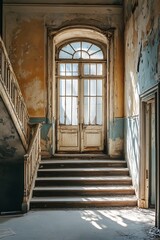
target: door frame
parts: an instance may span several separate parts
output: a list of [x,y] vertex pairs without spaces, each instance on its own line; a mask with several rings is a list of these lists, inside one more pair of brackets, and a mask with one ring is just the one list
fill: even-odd
[[48,81],[47,82],[47,116],[50,121],[52,125],[52,129],[51,140],[52,144],[51,145],[51,154],[54,155],[56,151],[56,141],[57,141],[55,133],[56,133],[56,118],[57,114],[56,109],[56,102],[55,98],[57,89],[56,82],[56,47],[57,45],[70,39],[70,35],[73,38],[77,38],[82,36],[89,39],[93,42],[93,39],[97,39],[97,43],[101,44],[106,46],[107,65],[106,74],[106,90],[107,88],[106,96],[104,96],[104,100],[106,105],[106,118],[104,122],[105,126],[104,127],[105,131],[104,134],[105,138],[104,147],[104,152],[110,155],[110,126],[109,124],[112,119],[114,115],[114,108],[113,110],[114,101],[113,97],[115,87],[114,82],[114,66],[115,56],[114,45],[115,47],[114,35],[117,30],[114,28],[110,28],[105,31],[93,26],[88,26],[82,25],[84,26],[75,25],[77,26],[69,26],[62,28],[47,27],[47,46],[48,50],[47,57],[47,69],[48,67],[47,77]]
[[156,165],[155,167],[156,171],[155,175],[156,173],[155,200],[155,223],[156,227],[160,228],[160,146],[160,116],[160,85],[158,82],[158,84],[144,93],[140,95],[140,156],[139,187],[139,195],[138,206],[142,208],[148,208],[149,206],[149,194],[148,187],[149,181],[148,183],[147,177],[148,173],[147,172],[149,163],[146,159],[147,155],[146,151],[144,151],[147,147],[147,143],[146,138],[147,138],[145,129],[146,123],[144,125],[144,121],[146,121],[145,111],[145,107],[147,103],[153,99],[154,99],[155,103],[155,132],[156,160]]

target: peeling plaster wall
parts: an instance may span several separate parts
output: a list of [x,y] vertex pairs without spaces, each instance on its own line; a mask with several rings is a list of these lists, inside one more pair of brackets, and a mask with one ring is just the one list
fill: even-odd
[[[43,120],[47,124],[42,128],[43,144],[43,148],[49,150],[51,142],[51,121],[50,106],[51,102],[47,92],[48,78],[47,46],[47,27],[55,29],[60,29],[71,25],[73,26],[78,25],[86,25],[98,28],[102,31],[105,31],[110,28],[115,28],[114,41],[114,61],[115,71],[113,75],[112,84],[113,86],[111,99],[114,99],[114,104],[110,106],[110,118],[108,124],[113,128],[109,128],[108,139],[108,150],[111,155],[123,155],[123,134],[117,135],[117,128],[121,128],[123,132],[123,119],[124,115],[123,104],[124,101],[123,96],[123,25],[122,8],[116,7],[108,10],[107,7],[84,7],[58,7],[56,8],[52,5],[21,5],[4,5],[4,37],[11,61],[16,74],[26,102],[31,119],[31,120],[35,122]],[[117,1],[112,2],[117,4]]]
[[5,106],[1,97],[0,98],[0,163],[3,162],[13,162],[13,163],[17,162],[21,162],[25,153],[25,150],[23,146],[19,136],[15,127]]
[[23,160],[24,158],[25,150],[15,127],[5,106],[0,96],[0,212],[13,211],[20,211],[23,198],[23,194],[24,184],[23,180],[24,178],[23,174],[24,170]]
[[45,59],[44,52],[45,45],[44,40],[44,35],[45,33],[43,23],[43,19],[39,18],[35,18],[31,16],[25,16],[21,14],[10,13],[9,20],[7,16],[6,23],[6,36],[9,55],[15,72],[17,77],[24,97],[27,104],[28,110],[31,117],[39,116],[41,117],[45,115],[46,97],[45,98],[46,90],[45,80],[44,71],[45,71],[44,64]]
[[160,42],[159,38],[160,34],[160,7],[159,0],[131,0],[126,0],[124,5],[125,9],[125,140],[125,148],[126,158],[128,161],[130,167],[134,185],[138,193],[139,176],[138,176],[140,156],[139,155],[140,143],[140,139],[139,118],[140,114],[139,103],[140,95],[152,87],[157,84],[157,78],[159,70],[158,67],[158,55]]

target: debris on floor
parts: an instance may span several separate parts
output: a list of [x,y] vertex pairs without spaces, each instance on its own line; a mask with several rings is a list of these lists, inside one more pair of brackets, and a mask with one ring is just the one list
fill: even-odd
[[156,237],[157,240],[160,239],[160,229],[156,228],[157,227],[152,227],[149,232],[149,233],[151,236],[152,237]]

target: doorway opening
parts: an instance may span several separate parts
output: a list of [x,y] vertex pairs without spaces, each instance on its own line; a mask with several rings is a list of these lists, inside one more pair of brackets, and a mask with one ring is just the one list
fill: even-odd
[[156,145],[155,130],[155,98],[152,98],[144,103],[144,121],[145,127],[144,125],[146,135],[145,139],[145,143],[146,149],[145,147],[146,161],[146,193],[147,207],[151,207],[155,208],[156,190],[156,186],[155,188],[156,182],[156,148],[155,143]]
[[52,144],[51,148],[52,154],[63,152],[76,153],[98,153],[102,152],[108,154],[109,142],[109,134],[107,134],[110,130],[109,124],[113,110],[113,99],[111,98],[114,88],[114,84],[109,81],[113,78],[114,69],[113,58],[114,54],[113,49],[114,44],[112,38],[114,31],[113,29],[104,32],[94,27],[72,26],[62,29],[48,29],[48,99],[49,107],[48,116],[52,122]]
[[140,188],[140,202],[139,206],[145,208],[153,208],[157,209],[157,199],[159,190],[159,186],[158,181],[159,183],[158,170],[158,147],[157,149],[159,139],[158,134],[159,124],[157,120],[158,108],[158,88],[156,87],[146,92],[146,93],[141,96],[141,117],[140,121],[141,125],[140,124],[141,134],[141,146],[140,151],[141,155],[140,170],[140,180],[139,184]]
[[101,46],[89,40],[80,39],[78,40],[71,40],[61,46],[57,49],[56,63],[57,101],[57,151],[70,151],[79,152],[104,151],[104,123],[105,115],[104,104],[106,73],[106,59]]

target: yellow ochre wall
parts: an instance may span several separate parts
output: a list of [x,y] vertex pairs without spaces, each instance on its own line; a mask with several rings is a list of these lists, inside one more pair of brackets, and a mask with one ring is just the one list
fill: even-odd
[[[112,80],[108,85],[109,89],[108,94],[109,94],[108,99],[110,108],[107,126],[107,148],[111,155],[123,155],[123,135],[124,117],[123,70],[123,13],[122,6],[114,6],[110,7],[106,6],[99,7],[69,6],[63,7],[44,4],[42,5],[31,4],[7,5],[4,4],[4,39],[10,59],[19,82],[19,84],[26,102],[30,116],[34,122],[45,121],[47,125],[51,123],[51,119],[49,119],[51,115],[50,110],[51,98],[48,92],[48,63],[47,61],[48,55],[47,51],[48,47],[48,36],[47,31],[51,28],[56,31],[69,26],[82,26],[95,27],[105,34],[109,28],[115,29],[114,36],[114,47],[113,52],[114,56],[110,56],[108,63],[114,65],[114,73],[110,73]],[[43,132],[42,137],[46,141],[51,142],[51,136],[49,136],[49,130],[52,125],[49,125]]]

